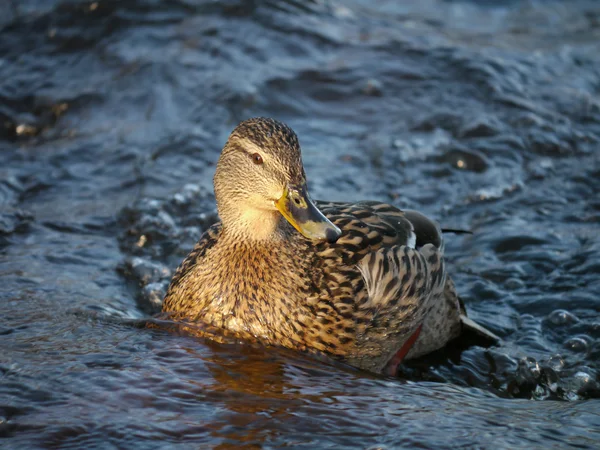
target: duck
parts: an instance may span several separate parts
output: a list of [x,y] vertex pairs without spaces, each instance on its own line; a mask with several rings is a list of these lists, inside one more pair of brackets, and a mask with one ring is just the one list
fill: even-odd
[[443,348],[468,328],[491,340],[499,340],[495,335],[468,318],[445,264],[443,235],[439,225],[420,212],[400,209],[390,204],[377,201],[340,202],[314,201],[309,194],[298,136],[289,126],[275,119],[260,117],[242,121],[231,133],[220,155],[213,180],[219,221],[208,228],[174,273],[163,301],[162,312],[174,321],[190,324],[198,324],[265,345],[319,354],[367,371],[394,375],[404,360],[414,359]]

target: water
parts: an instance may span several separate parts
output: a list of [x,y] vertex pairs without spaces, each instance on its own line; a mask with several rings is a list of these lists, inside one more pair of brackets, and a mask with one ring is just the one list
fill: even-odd
[[[10,448],[166,448],[170,447],[421,448],[595,448],[600,438],[600,232],[600,6],[590,1],[317,1],[307,2],[156,0],[98,1],[5,1],[0,6],[0,446]],[[424,211],[447,227],[473,229],[473,236],[448,236],[447,252],[452,274],[473,318],[504,338],[496,348],[454,348],[403,366],[401,379],[383,378],[297,354],[240,344],[218,344],[132,326],[123,321],[147,317],[155,309],[171,273],[215,215],[211,184],[215,161],[228,134],[239,121],[260,114],[286,121],[300,136],[312,197],[331,200],[377,199]]]

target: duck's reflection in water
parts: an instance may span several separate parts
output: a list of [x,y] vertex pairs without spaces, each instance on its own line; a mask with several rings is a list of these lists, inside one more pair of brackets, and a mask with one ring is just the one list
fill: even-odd
[[278,442],[293,429],[297,435],[307,435],[319,431],[315,425],[315,420],[305,421],[302,417],[326,414],[329,426],[339,419],[341,427],[348,418],[336,417],[334,405],[342,398],[352,394],[342,387],[358,377],[372,377],[368,374],[333,361],[278,348],[268,348],[255,344],[229,341],[220,336],[220,342],[201,336],[187,341],[183,349],[191,356],[202,359],[208,371],[186,380],[195,387],[189,389],[199,393],[198,401],[214,405],[213,420],[202,425],[220,444],[213,448],[227,448],[243,446],[251,448],[260,448],[263,444]]

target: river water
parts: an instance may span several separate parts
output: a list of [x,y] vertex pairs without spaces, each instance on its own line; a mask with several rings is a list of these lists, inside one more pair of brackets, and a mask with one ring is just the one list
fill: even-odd
[[[416,448],[598,448],[600,433],[600,5],[592,1],[278,1],[114,0],[108,1],[4,0],[0,7],[0,446],[8,448]],[[241,344],[220,344],[132,326],[127,320],[147,318],[156,309],[171,273],[215,215],[211,181],[216,160],[229,133],[240,120],[261,114],[287,122],[300,137],[312,198],[332,200],[376,199],[423,211],[447,227],[471,229],[474,235],[448,236],[446,253],[452,275],[472,317],[504,339],[494,348],[457,346],[403,366],[400,379],[381,377],[289,352]]]

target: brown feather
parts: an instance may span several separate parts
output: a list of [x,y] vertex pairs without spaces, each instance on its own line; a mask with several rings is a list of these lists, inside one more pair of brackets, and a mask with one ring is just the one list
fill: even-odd
[[[175,320],[205,325],[201,327],[187,326],[188,331],[200,334],[213,329],[223,330],[226,334],[258,341],[264,344],[324,353],[363,369],[379,372],[420,326],[422,331],[408,357],[421,355],[442,347],[460,331],[460,309],[453,282],[446,276],[441,233],[437,224],[415,211],[404,212],[391,205],[374,201],[354,203],[316,202],[316,207],[343,232],[336,243],[309,240],[295,230],[273,206],[286,183],[303,183],[305,179],[297,137],[290,128],[271,119],[252,119],[239,125],[232,134],[221,155],[215,177],[215,191],[219,213],[223,222],[213,225],[202,237],[174,274],[163,304],[163,311]],[[254,166],[249,157],[259,151],[265,166]]]

